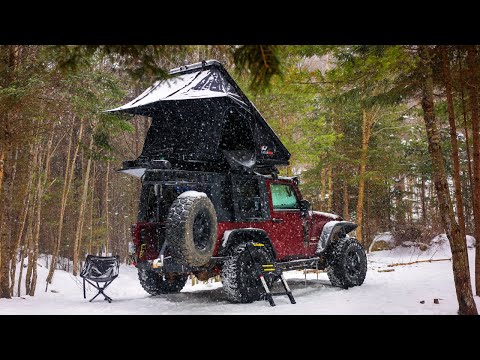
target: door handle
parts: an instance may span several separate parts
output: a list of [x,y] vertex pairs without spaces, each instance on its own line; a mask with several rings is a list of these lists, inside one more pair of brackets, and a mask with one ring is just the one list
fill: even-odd
[[282,223],[283,221],[283,219],[279,218],[272,218],[272,220],[271,218],[272,222],[277,223]]

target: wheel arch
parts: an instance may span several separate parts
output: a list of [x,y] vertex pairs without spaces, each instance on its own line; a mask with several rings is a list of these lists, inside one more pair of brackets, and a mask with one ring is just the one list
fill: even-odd
[[227,256],[230,249],[238,245],[243,243],[252,242],[261,243],[265,245],[273,255],[274,259],[276,259],[277,255],[272,243],[268,235],[265,230],[261,229],[253,228],[249,228],[247,229],[237,229],[229,231],[225,231],[220,247],[219,254],[221,256]]
[[324,224],[317,246],[316,254],[320,254],[324,252],[330,244],[336,237],[341,238],[346,237],[348,233],[356,229],[358,225],[352,222],[346,221],[330,221]]

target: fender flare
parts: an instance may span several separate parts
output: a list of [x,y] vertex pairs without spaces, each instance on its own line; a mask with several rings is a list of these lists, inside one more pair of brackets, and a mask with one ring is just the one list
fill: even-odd
[[228,230],[224,232],[219,252],[219,256],[227,256],[229,249],[242,243],[251,242],[255,242],[264,244],[272,253],[272,254],[276,260],[277,255],[274,247],[268,235],[265,230],[256,228],[244,228],[242,229],[237,229],[229,231]]
[[318,242],[317,247],[316,254],[319,254],[325,251],[325,250],[333,240],[336,235],[340,237],[344,237],[350,232],[356,229],[358,226],[357,224],[347,221],[328,221],[324,226]]

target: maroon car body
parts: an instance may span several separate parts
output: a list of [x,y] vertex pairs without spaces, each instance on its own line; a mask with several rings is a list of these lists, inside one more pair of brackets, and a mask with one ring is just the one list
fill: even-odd
[[[180,291],[190,273],[201,279],[221,275],[230,298],[236,301],[249,302],[259,298],[260,292],[250,290],[258,285],[251,262],[274,263],[284,269],[307,268],[328,268],[330,278],[335,285],[346,287],[360,285],[364,279],[366,271],[366,258],[361,244],[346,235],[356,228],[356,224],[343,220],[339,215],[312,211],[309,202],[301,196],[298,177],[280,177],[277,166],[289,166],[290,154],[255,106],[250,101],[219,62],[212,60],[181,67],[170,71],[171,78],[158,81],[129,103],[108,112],[145,116],[152,119],[141,154],[137,159],[125,161],[119,171],[140,178],[142,183],[137,223],[132,226],[133,240],[128,248],[134,265],[138,268],[140,281],[144,289],[153,295]],[[249,244],[255,244],[254,255],[248,248]]]

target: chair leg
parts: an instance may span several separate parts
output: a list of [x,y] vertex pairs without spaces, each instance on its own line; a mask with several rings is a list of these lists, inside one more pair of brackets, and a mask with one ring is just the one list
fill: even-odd
[[96,285],[88,280],[84,279],[84,283],[85,281],[85,280],[91,285],[98,290],[98,292],[94,297],[89,300],[89,302],[92,302],[97,296],[98,298],[98,294],[99,296],[101,292],[100,289],[102,288],[100,288],[98,283],[96,283]]
[[88,301],[91,302],[97,297],[97,296],[101,294],[100,290],[93,298]]
[[83,278],[83,289],[84,299],[86,299],[86,295],[85,282],[85,278]]
[[104,290],[114,281],[108,281],[110,282],[106,282],[101,291],[102,291],[102,293],[105,298],[105,300],[109,302],[110,304],[112,301],[112,299],[104,293]]
[[102,292],[103,297],[104,295],[104,300],[109,302],[110,304],[112,301],[112,299],[108,296]]
[[102,288],[98,282],[96,282],[96,285],[87,280],[88,283],[95,287],[98,291],[98,292],[93,298],[88,301],[91,302],[97,297],[97,296],[101,294],[103,295],[105,299],[104,300],[108,301],[110,304],[112,301],[112,299],[104,293],[104,291],[112,282],[113,281],[106,282],[104,286]]

